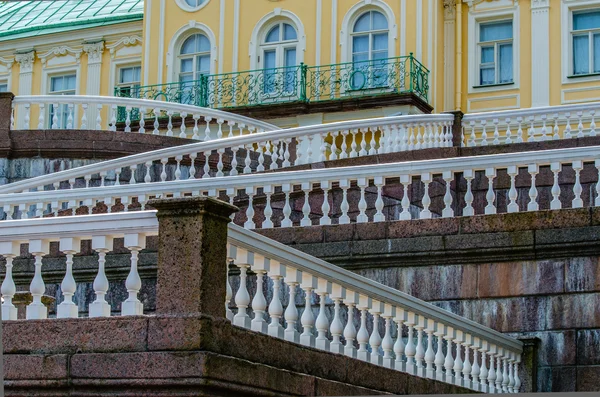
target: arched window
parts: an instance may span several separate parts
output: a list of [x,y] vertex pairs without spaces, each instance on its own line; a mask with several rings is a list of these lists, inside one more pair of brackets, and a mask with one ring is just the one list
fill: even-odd
[[267,94],[273,94],[277,92],[288,94],[295,91],[297,76],[296,65],[297,67],[298,36],[297,29],[290,24],[285,22],[279,22],[267,30],[260,45],[259,60],[258,64],[260,68],[264,69],[264,78],[263,91]]
[[352,28],[351,38],[352,52],[352,61],[354,65],[352,88],[357,89],[375,87],[379,87],[386,84],[387,80],[387,72],[385,67],[388,56],[389,34],[388,19],[379,11],[371,10],[364,13],[356,20]]
[[179,52],[179,80],[181,87],[181,95],[180,102],[185,103],[196,103],[199,98],[194,87],[200,86],[192,82],[199,80],[201,75],[206,75],[210,73],[210,67],[211,51],[209,38],[202,34],[198,33],[190,36],[184,41]]

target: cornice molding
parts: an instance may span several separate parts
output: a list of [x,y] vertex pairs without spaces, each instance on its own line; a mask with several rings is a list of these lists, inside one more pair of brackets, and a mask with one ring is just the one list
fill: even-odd
[[57,46],[52,48],[48,51],[38,56],[41,60],[43,66],[46,66],[47,61],[53,57],[64,56],[68,54],[72,54],[75,58],[78,65],[80,62],[81,53],[83,52],[83,49],[75,49],[65,45],[60,45],[62,46]]
[[142,43],[142,38],[137,35],[128,35],[130,36],[125,36],[120,39],[114,43],[106,46],[106,47],[110,52],[111,58],[115,58],[117,50],[121,47],[126,46],[134,46]]
[[15,58],[5,58],[0,56],[0,63],[5,65],[9,70],[11,69],[15,61]]

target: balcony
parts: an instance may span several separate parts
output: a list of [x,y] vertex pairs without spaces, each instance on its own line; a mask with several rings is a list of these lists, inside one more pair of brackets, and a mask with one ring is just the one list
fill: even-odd
[[371,98],[376,103],[389,103],[388,98],[409,98],[417,102],[421,108],[426,109],[429,90],[429,70],[411,55],[406,56],[360,62],[355,62],[316,66],[309,66],[302,63],[297,66],[208,75],[202,75],[200,79],[195,81],[143,86],[136,90],[115,90],[115,96],[157,100],[187,104],[210,108],[234,110],[241,111],[245,108],[252,108],[266,105],[301,104],[321,104]]

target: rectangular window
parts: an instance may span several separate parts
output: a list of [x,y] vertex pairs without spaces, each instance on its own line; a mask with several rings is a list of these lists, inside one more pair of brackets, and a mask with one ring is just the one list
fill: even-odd
[[8,83],[4,81],[0,81],[0,92],[7,92],[8,90]]
[[[69,75],[56,76],[50,77],[50,84],[49,95],[76,95],[76,74]],[[62,104],[57,107],[54,105],[50,105],[49,122],[50,128],[57,128],[62,129],[66,128],[69,123],[73,123],[74,115],[69,113],[75,110],[73,108],[69,109],[68,104]]]
[[573,13],[572,30],[571,34],[572,42],[573,65],[572,68],[574,75],[583,75],[587,74],[600,73],[600,10],[588,10]]
[[121,97],[139,98],[140,94],[139,92],[139,88],[141,84],[141,66],[129,66],[125,67],[119,68],[118,73],[117,95]]
[[479,24],[479,39],[478,43],[479,61],[479,85],[483,86],[487,85],[504,84],[513,82],[513,20],[484,23]]

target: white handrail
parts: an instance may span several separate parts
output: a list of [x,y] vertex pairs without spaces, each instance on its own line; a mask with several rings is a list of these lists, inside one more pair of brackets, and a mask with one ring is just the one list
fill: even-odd
[[[319,125],[298,127],[238,136],[162,149],[105,161],[37,177],[5,185],[0,187],[0,193],[20,192],[91,175],[146,163],[168,158],[175,158],[179,156],[187,156],[191,154],[204,153],[232,148],[236,150],[267,142],[289,142],[293,139],[307,141],[317,138],[323,140],[322,136],[334,133],[353,131],[363,131],[387,128],[396,128],[396,141],[399,136],[398,126],[426,125],[433,123],[446,124],[446,135],[455,116],[448,114],[439,114],[437,115],[418,115],[389,117],[361,120],[353,120]],[[396,147],[389,144],[385,147],[379,143],[378,152],[388,153],[395,151]],[[316,156],[315,161],[322,161],[326,148],[321,144],[323,151],[320,156]],[[444,140],[443,146],[448,146],[452,138]],[[311,159],[304,154],[305,159]],[[331,154],[328,159],[333,159]]]

